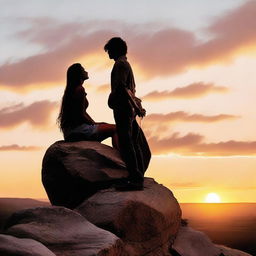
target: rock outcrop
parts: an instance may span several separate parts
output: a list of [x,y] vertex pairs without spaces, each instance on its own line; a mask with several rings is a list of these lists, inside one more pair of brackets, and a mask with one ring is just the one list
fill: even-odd
[[24,209],[37,207],[48,206],[50,205],[49,202],[44,202],[32,199],[24,198],[0,198],[0,232],[1,232],[4,226],[6,221],[12,214],[16,212]]
[[21,211],[14,214],[8,221],[6,226],[7,230],[5,232],[10,235],[22,238],[28,238],[36,240],[40,242],[58,256],[91,256],[95,255],[106,256],[119,256],[123,255],[123,244],[120,239],[113,234],[97,227],[89,222],[79,214],[63,207],[41,207]]
[[42,244],[34,240],[30,239],[22,239],[18,238],[8,235],[1,235],[0,233],[0,255],[3,256],[57,256]]
[[67,207],[72,209],[79,205],[85,199],[97,192],[98,190],[110,187],[116,180],[127,177],[128,173],[123,162],[120,157],[118,151],[106,145],[96,142],[85,141],[68,143],[63,141],[59,141],[50,146],[46,152],[43,160],[42,171],[42,181],[50,201],[54,205]]
[[216,245],[221,251],[222,254],[219,255],[224,256],[222,255],[226,256],[252,256],[252,255],[239,250],[230,248],[222,245]]
[[250,256],[246,253],[219,245],[214,245],[205,234],[186,226],[184,220],[181,227],[181,208],[170,190],[149,178],[145,178],[144,191],[116,191],[111,185],[128,175],[124,164],[116,150],[98,142],[76,142],[68,143],[61,141],[53,144],[47,151],[43,159],[42,178],[46,191],[52,204],[62,206],[47,206],[22,210],[13,214],[5,224],[5,235],[0,235],[0,256],[7,256],[96,256]]
[[167,253],[169,245],[177,233],[180,225],[181,211],[178,203],[171,191],[149,178],[145,178],[144,187],[143,191],[118,192],[113,189],[102,190],[83,202],[76,210],[88,220],[99,227],[111,231],[123,240],[132,255],[155,255],[153,251],[161,249],[163,255]]
[[202,232],[198,231],[186,226],[184,226],[180,228],[180,229],[172,247],[175,252],[179,254],[176,255],[187,256],[242,256],[251,256],[251,255],[241,251],[232,249],[227,247],[213,244],[211,240]]

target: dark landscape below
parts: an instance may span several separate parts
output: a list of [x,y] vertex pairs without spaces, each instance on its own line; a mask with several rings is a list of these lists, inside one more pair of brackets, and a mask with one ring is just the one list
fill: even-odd
[[253,255],[256,255],[256,203],[218,203],[214,204],[202,203],[180,203],[183,214],[183,219],[188,219],[188,225],[195,229],[206,233],[215,244],[220,244],[247,252]]
[[[195,203],[180,203],[183,214],[183,219],[187,219],[190,227],[203,232],[207,234],[214,243],[225,245],[229,247],[238,249],[249,253],[256,256],[256,203],[225,203],[217,204]],[[0,198],[0,231],[1,231],[7,218],[16,211],[23,209],[41,206],[47,206],[50,204],[46,201],[41,201],[32,199],[10,198]]]

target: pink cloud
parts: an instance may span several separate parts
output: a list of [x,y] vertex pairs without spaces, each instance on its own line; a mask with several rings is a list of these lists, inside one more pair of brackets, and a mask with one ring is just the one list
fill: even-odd
[[18,33],[16,36],[21,39],[25,38],[29,41],[35,44],[38,44],[44,47],[44,49],[50,49],[59,47],[66,44],[70,41],[70,34],[72,37],[77,36],[87,29],[89,25],[85,24],[76,22],[70,23],[65,23],[63,24],[54,19],[45,17],[40,17],[36,18],[26,18],[26,21],[32,25],[30,27]]
[[145,119],[145,123],[151,125],[155,123],[157,124],[162,123],[160,124],[166,123],[164,124],[175,122],[198,122],[207,123],[216,122],[233,119],[237,119],[239,117],[238,116],[223,114],[214,115],[210,116],[199,114],[190,114],[186,112],[182,111],[178,111],[176,112],[171,112],[167,114],[152,114],[148,115]]
[[222,61],[229,60],[235,57],[238,50],[245,47],[255,45],[256,41],[256,21],[255,17],[256,9],[256,1],[250,0],[234,10],[229,11],[221,17],[217,17],[215,21],[206,28],[205,32],[209,34],[212,38],[207,41],[198,40],[195,35],[188,31],[173,29],[166,29],[150,35],[145,34],[141,35],[136,38],[136,43],[132,44],[132,55],[134,62],[140,66],[148,77],[163,76],[174,74],[185,71],[194,66],[210,65],[212,63],[221,63]]
[[43,127],[47,125],[49,121],[49,118],[52,112],[55,111],[58,105],[56,102],[52,102],[45,100],[41,101],[35,102],[27,106],[22,105],[24,104],[19,104],[9,107],[1,109],[0,110],[0,128],[5,129],[7,129],[15,127],[23,123],[27,122],[36,127]]
[[207,41],[199,39],[192,32],[174,28],[161,28],[157,31],[150,30],[145,27],[144,30],[138,31],[135,26],[119,22],[107,21],[100,27],[97,21],[86,24],[73,23],[61,25],[57,23],[52,22],[50,28],[48,23],[46,30],[39,22],[33,25],[31,29],[26,31],[19,35],[27,38],[34,43],[40,43],[45,51],[38,54],[13,63],[6,63],[0,66],[0,85],[15,90],[23,90],[32,86],[38,83],[56,83],[65,80],[65,75],[67,67],[75,61],[92,54],[100,54],[108,58],[102,49],[106,41],[113,36],[121,35],[128,43],[128,52],[131,63],[135,65],[149,78],[160,76],[167,76],[185,71],[192,67],[206,65],[213,63],[218,63],[235,58],[241,48],[250,46],[256,43],[256,21],[255,17],[256,9],[256,1],[250,0],[234,10],[230,11],[221,17],[217,17],[216,20],[204,30],[212,37]]
[[188,85],[184,87],[178,87],[171,91],[167,91],[167,90],[159,92],[160,91],[154,91],[149,93],[143,97],[144,100],[153,101],[159,101],[168,99],[172,98],[191,99],[201,97],[211,93],[226,93],[228,90],[228,88],[223,86],[217,86],[213,84],[209,84],[209,83],[206,84],[202,82],[196,82],[198,83],[193,83]]
[[239,141],[232,140],[223,142],[215,143],[205,143],[193,146],[192,148],[194,152],[198,152],[202,155],[208,155],[215,156],[222,155],[220,156],[240,155],[256,155],[256,141]]
[[22,146],[15,144],[11,144],[13,145],[8,145],[0,146],[0,151],[35,151],[40,150],[40,147],[34,146]]
[[[66,78],[66,71],[69,66],[86,55],[94,53],[102,49],[103,55],[103,43],[114,34],[112,34],[106,31],[98,31],[84,35],[79,35],[73,34],[58,47],[58,42],[52,46],[51,40],[47,40],[46,35],[42,35],[42,38],[37,38],[38,42],[45,44],[49,49],[44,52],[34,56],[31,56],[15,63],[7,63],[1,66],[0,67],[0,85],[11,89],[20,91],[33,86],[38,83],[44,83],[63,82]],[[51,30],[49,36],[54,32]],[[37,33],[35,37],[40,37]]]
[[163,154],[174,153],[183,155],[198,156],[245,156],[256,155],[256,141],[237,141],[233,140],[221,142],[213,143],[204,143],[204,137],[198,134],[190,133],[181,137],[179,133],[174,133],[173,135],[167,138],[162,138],[152,137],[148,140],[151,148],[154,154]]
[[179,136],[179,133],[174,133],[173,135],[167,138],[160,139],[157,137],[150,137],[148,141],[153,151],[153,153],[161,153],[176,152],[180,152],[180,149],[184,149],[190,147],[192,146],[190,145],[197,145],[203,140],[203,136],[202,136],[198,134],[190,133],[184,136]]

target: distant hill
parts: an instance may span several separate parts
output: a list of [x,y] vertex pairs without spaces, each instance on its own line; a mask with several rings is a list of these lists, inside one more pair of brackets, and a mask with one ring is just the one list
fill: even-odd
[[3,228],[3,226],[8,217],[15,212],[23,209],[37,207],[43,206],[47,206],[50,204],[47,202],[45,202],[37,200],[26,198],[0,198],[0,232]]
[[182,218],[187,219],[190,226],[207,234],[215,244],[221,244],[247,252],[253,255],[256,255],[256,203],[218,203],[214,204],[202,203],[180,203],[182,211]]

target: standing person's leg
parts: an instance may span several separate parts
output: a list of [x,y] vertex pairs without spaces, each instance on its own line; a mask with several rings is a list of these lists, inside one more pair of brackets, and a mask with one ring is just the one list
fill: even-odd
[[143,183],[143,176],[140,172],[138,168],[138,166],[136,154],[134,147],[132,135],[132,124],[134,119],[125,113],[118,111],[114,111],[114,115],[116,123],[116,127],[117,131],[120,150],[121,155],[123,159],[126,164],[127,169],[129,173],[129,179],[133,182],[139,183]]
[[142,149],[141,147],[139,138],[140,134],[140,128],[136,120],[135,118],[132,124],[132,133],[133,143],[136,155],[137,160],[138,168],[142,176],[144,176],[145,169],[143,155]]

